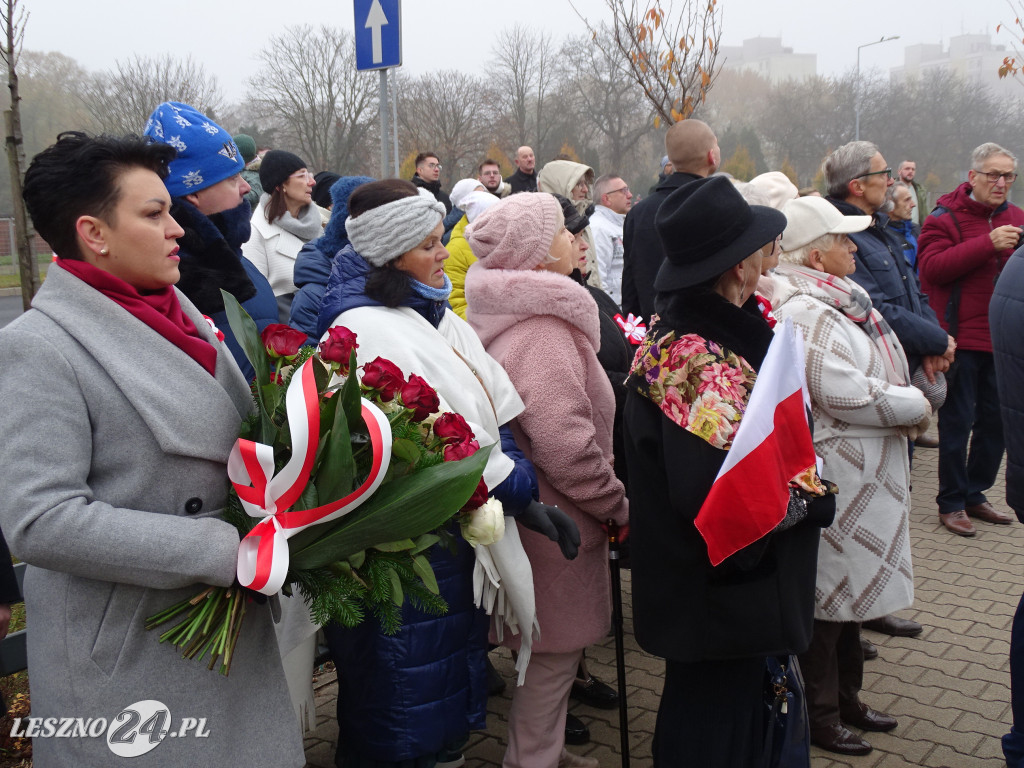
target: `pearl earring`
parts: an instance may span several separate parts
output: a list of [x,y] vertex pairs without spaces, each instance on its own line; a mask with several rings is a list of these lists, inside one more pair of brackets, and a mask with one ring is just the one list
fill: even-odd
[[105,256],[108,255],[108,250],[107,248],[103,248],[100,250],[100,254]]

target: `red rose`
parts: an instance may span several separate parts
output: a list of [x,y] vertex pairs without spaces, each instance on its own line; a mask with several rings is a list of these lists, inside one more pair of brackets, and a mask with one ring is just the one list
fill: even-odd
[[463,507],[464,510],[471,511],[481,507],[487,500],[489,496],[489,491],[482,477],[479,483],[473,494]]
[[347,373],[352,351],[359,346],[356,341],[356,334],[342,326],[329,328],[327,339],[320,342],[319,347],[320,358],[325,362],[339,364],[342,373]]
[[417,422],[422,420],[432,413],[436,412],[440,405],[439,397],[434,389],[422,378],[412,373],[407,383],[402,386],[400,393],[402,401],[405,407],[413,410],[412,420]]
[[444,461],[457,461],[473,455],[479,448],[479,443],[475,440],[461,440],[463,441],[445,444],[443,451],[443,455]]
[[472,430],[461,415],[447,411],[434,422],[433,429],[435,435],[447,443],[467,441],[472,440],[475,436]]
[[274,359],[282,359],[289,360],[294,358],[307,339],[306,334],[285,324],[270,324],[261,332],[261,339],[269,356]]
[[401,370],[393,363],[381,357],[378,357],[363,366],[363,373],[361,382],[365,387],[379,391],[381,402],[390,402],[405,383]]

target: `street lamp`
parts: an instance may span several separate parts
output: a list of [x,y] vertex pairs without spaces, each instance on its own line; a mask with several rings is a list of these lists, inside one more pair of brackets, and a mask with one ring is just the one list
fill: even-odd
[[857,47],[856,87],[857,91],[855,95],[855,140],[859,140],[859,129],[861,105],[860,86],[860,49],[889,41],[900,39],[898,35],[895,36],[883,37],[876,41],[861,45]]

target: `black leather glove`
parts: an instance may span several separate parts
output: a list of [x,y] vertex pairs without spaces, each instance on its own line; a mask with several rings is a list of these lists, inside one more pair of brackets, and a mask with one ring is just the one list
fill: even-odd
[[575,522],[564,512],[556,507],[546,505],[533,499],[526,508],[516,516],[516,520],[527,528],[541,534],[558,543],[564,557],[569,560],[576,559],[580,543],[580,534]]

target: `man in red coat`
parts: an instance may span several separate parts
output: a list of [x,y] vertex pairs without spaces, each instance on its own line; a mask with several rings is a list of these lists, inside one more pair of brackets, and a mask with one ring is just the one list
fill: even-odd
[[977,532],[970,517],[997,524],[1011,524],[1013,517],[996,509],[986,500],[985,491],[994,484],[1004,449],[988,315],[989,304],[998,275],[1017,246],[1024,224],[1024,210],[1008,202],[1009,191],[1016,178],[1016,158],[1007,150],[991,142],[974,149],[968,181],[939,199],[937,207],[922,225],[918,259],[921,284],[946,331],[957,340],[956,363],[947,374],[948,396],[939,413],[939,491],[937,498],[941,523],[957,535],[972,536]]

